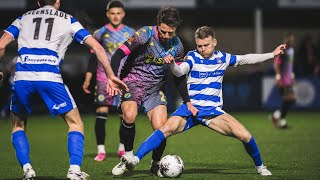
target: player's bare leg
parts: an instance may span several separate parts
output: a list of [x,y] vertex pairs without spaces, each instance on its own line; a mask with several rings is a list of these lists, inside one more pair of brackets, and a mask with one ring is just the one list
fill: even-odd
[[267,176],[271,175],[271,172],[263,165],[258,147],[254,139],[251,135],[242,124],[229,114],[223,114],[221,115],[216,117],[212,119],[211,120],[208,126],[210,128],[224,135],[233,137],[238,139],[243,142],[243,144],[247,152],[252,158],[255,164],[257,172],[261,175],[263,176]]
[[[147,113],[147,115],[150,121],[152,128],[155,130],[159,129],[165,123],[167,119],[167,109],[165,105],[158,105]],[[154,150],[152,155],[152,159],[150,163],[150,173],[153,175],[157,176],[158,174],[159,167],[159,163],[165,149],[166,145],[166,139],[164,139],[158,147]]]
[[24,173],[23,180],[29,180],[33,179],[36,175],[36,174],[31,165],[31,162],[29,156],[29,151],[30,147],[29,144],[28,139],[25,132],[27,119],[27,114],[21,115],[16,114],[12,112],[10,114],[10,118],[12,122],[12,143],[15,149],[16,155],[17,158],[22,168]]
[[65,120],[69,128],[68,139],[68,149],[70,160],[70,166],[67,174],[67,178],[71,180],[84,180],[89,179],[89,175],[84,172],[82,172],[80,168],[82,164],[84,144],[84,131],[83,122],[82,122],[78,108],[73,109],[67,113],[60,116]]

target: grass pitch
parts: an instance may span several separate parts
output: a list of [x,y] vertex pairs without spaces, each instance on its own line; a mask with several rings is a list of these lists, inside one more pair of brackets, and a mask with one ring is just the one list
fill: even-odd
[[[264,112],[256,113],[230,113],[245,125],[255,138],[259,146],[263,161],[274,176],[268,177],[262,177],[256,174],[252,160],[247,154],[241,142],[235,139],[223,136],[200,125],[184,133],[168,138],[167,147],[164,154],[178,154],[183,160],[186,168],[180,179],[217,179],[226,180],[235,179],[239,180],[244,179],[320,179],[320,140],[319,136],[320,122],[320,113],[312,112],[289,112],[287,119],[290,128],[283,130],[275,129],[267,118],[268,114]],[[60,117],[53,118],[47,114],[42,116],[30,116],[28,123],[27,134],[30,145],[30,156],[33,167],[37,174],[37,179],[43,180],[66,179],[69,159],[67,147],[67,126]],[[111,173],[112,168],[120,161],[117,156],[119,120],[118,116],[116,114],[108,116],[106,141],[107,159],[103,162],[95,162],[93,159],[96,154],[96,147],[94,131],[95,115],[82,115],[85,126],[85,151],[82,170],[88,173],[92,180],[109,179],[114,178]],[[6,179],[15,180],[22,179],[22,171],[15,157],[15,153],[11,143],[11,122],[7,119],[0,119],[0,180]],[[152,129],[145,115],[139,115],[136,124],[135,150],[151,133]],[[149,175],[149,166],[151,155],[149,154],[140,163],[132,174],[116,179],[159,179]]]

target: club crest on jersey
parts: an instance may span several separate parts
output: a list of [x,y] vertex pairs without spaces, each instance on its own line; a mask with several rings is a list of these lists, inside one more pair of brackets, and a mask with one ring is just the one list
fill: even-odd
[[217,58],[217,63],[221,64],[222,63],[224,62],[220,59],[222,58]]
[[101,94],[102,95],[98,95],[98,101],[100,101],[101,102],[105,100],[105,96]]
[[132,94],[130,92],[126,92],[128,93],[125,93],[123,97],[126,99],[128,99],[132,97]]
[[134,36],[132,36],[126,41],[131,45],[134,40],[135,40]]
[[124,37],[127,37],[125,38],[129,37],[129,33],[128,32],[124,32]]

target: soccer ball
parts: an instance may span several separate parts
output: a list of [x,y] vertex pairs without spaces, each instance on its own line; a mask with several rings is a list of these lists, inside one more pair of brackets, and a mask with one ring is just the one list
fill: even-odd
[[165,177],[171,177],[169,178],[179,177],[183,172],[184,168],[184,164],[181,158],[177,155],[165,155],[160,161],[159,169],[161,174]]

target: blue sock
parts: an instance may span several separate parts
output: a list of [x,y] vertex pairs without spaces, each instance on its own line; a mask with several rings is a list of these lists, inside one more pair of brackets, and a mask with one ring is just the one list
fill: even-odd
[[82,133],[75,131],[71,131],[73,132],[69,132],[68,137],[68,149],[70,160],[70,165],[77,165],[81,166],[84,152],[84,137]]
[[253,137],[252,137],[248,143],[243,143],[247,152],[252,158],[256,166],[260,166],[262,165],[262,161],[258,147]]
[[152,135],[147,138],[139,148],[137,152],[135,154],[140,160],[147,154],[151,151],[157,148],[165,138],[164,134],[159,130],[156,130]]
[[21,130],[17,131],[12,134],[12,143],[14,147],[16,152],[16,156],[21,166],[21,167],[26,164],[29,163],[31,164],[30,160],[29,155],[30,148],[28,140],[26,136],[25,131]]

